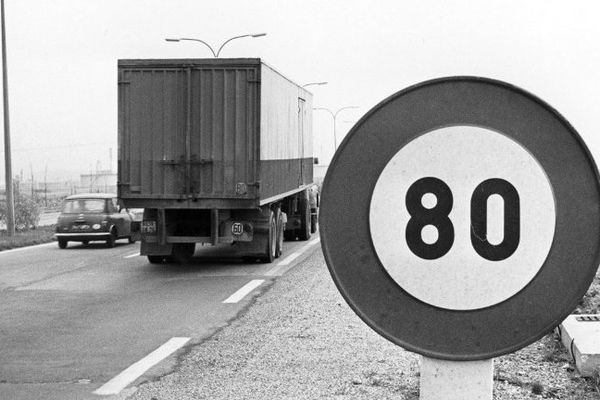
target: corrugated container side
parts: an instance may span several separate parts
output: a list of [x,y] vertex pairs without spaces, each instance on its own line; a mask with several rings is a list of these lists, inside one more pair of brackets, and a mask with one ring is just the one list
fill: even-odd
[[261,68],[260,163],[260,192],[261,204],[284,193],[292,192],[313,182],[313,151],[312,122],[312,94],[289,80],[267,65],[263,63]]
[[257,204],[257,171],[259,115],[258,100],[259,60],[253,59],[228,60],[196,59],[192,60],[129,60],[119,61],[119,195],[131,204],[136,201],[139,205],[153,201],[153,206],[164,207],[220,208],[252,207]]

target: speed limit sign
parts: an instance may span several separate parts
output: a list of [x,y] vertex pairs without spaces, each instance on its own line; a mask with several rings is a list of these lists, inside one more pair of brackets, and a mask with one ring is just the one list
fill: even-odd
[[323,185],[320,219],[323,250],[332,277],[347,302],[369,326],[395,343],[425,356],[453,360],[486,359],[512,352],[540,338],[568,315],[589,287],[599,264],[600,210],[599,174],[586,146],[570,124],[545,102],[518,88],[496,80],[468,77],[452,77],[425,82],[399,92],[373,108],[349,133],[331,163]]

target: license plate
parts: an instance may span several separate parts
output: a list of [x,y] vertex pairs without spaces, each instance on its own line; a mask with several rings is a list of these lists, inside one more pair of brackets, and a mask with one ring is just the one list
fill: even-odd
[[156,233],[156,221],[142,221],[141,228],[141,233],[146,234],[152,234]]

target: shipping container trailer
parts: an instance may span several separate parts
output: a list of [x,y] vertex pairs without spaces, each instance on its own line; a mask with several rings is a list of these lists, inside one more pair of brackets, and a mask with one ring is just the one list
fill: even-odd
[[289,80],[259,59],[216,59],[118,60],[118,123],[119,127],[118,194],[125,207],[145,208],[142,224],[141,254],[148,256],[150,262],[184,261],[193,254],[195,243],[232,243],[232,252],[249,259],[259,258],[269,262],[281,254],[283,237],[306,239],[316,230],[316,193],[313,187],[312,116],[312,94]]

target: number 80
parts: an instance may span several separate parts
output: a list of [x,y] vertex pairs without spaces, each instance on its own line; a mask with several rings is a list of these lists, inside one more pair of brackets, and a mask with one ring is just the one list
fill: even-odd
[[[520,206],[518,193],[513,185],[507,181],[499,178],[493,178],[484,181],[476,187],[471,197],[471,242],[474,249],[481,257],[491,261],[501,261],[511,256],[516,250],[519,244],[520,236]],[[426,177],[418,180],[409,187],[406,196],[406,208],[411,217],[408,222],[406,229],[406,241],[411,251],[418,257],[429,260],[437,259],[445,255],[453,245],[454,239],[454,227],[448,216],[452,209],[453,203],[452,192],[445,182],[435,177]],[[494,194],[499,194],[504,200],[504,230],[503,241],[497,245],[490,244],[487,239],[487,199]],[[438,232],[438,240],[432,244],[425,243],[422,238],[421,231],[427,225],[434,225]],[[436,196],[437,202],[433,208],[425,208],[422,203],[422,196],[427,193],[431,193]]]

